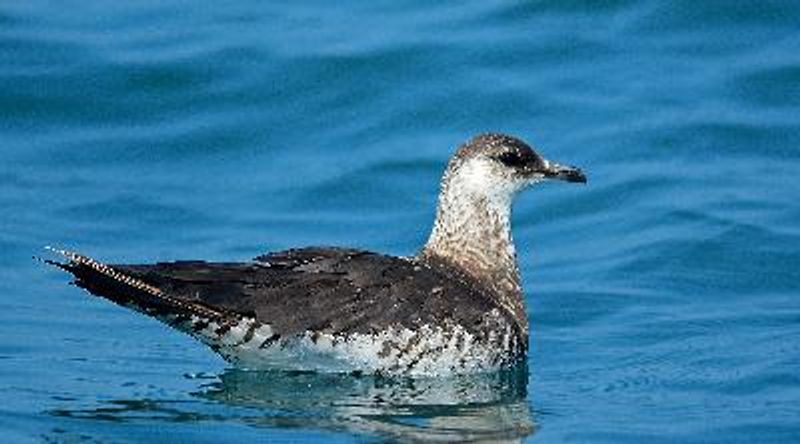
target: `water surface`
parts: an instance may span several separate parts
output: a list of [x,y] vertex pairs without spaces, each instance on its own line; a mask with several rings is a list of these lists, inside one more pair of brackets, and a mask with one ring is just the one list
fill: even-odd
[[[0,423],[7,442],[160,442],[494,440],[561,442],[794,442],[800,438],[800,302],[800,205],[800,33],[797,1],[649,1],[473,2],[437,5],[420,2],[270,3],[203,4],[174,0],[134,2],[48,2],[35,0],[0,4]],[[506,374],[440,381],[236,371],[187,337],[66,285],[67,277],[30,259],[45,245],[66,246],[108,261],[137,262],[177,259],[243,260],[271,250],[303,245],[346,245],[410,255],[425,241],[432,219],[439,176],[454,146],[487,129],[520,135],[554,160],[582,166],[590,175],[587,187],[548,183],[518,199],[513,220],[532,331],[528,367]]]

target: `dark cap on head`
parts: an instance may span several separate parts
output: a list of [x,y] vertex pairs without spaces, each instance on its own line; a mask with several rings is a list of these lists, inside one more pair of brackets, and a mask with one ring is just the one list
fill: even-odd
[[531,146],[520,139],[509,135],[498,133],[485,133],[476,136],[459,148],[454,157],[455,161],[460,162],[470,158],[482,156],[495,160],[500,165],[512,170],[518,175],[529,177],[553,178],[565,180],[569,182],[586,182],[586,177],[580,169],[548,161],[534,150]]

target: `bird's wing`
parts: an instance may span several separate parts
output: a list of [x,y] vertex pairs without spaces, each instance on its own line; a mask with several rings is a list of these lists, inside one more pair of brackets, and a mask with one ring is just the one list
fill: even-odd
[[390,326],[417,327],[427,324],[435,325],[447,319],[468,327],[477,326],[495,304],[462,279],[414,261],[357,250],[332,248],[306,248],[267,254],[245,263],[212,263],[200,261],[187,261],[139,265],[105,265],[84,256],[66,252],[71,262],[58,265],[75,275],[77,284],[95,294],[152,315],[196,316],[220,321],[253,318],[285,336],[311,331],[336,334],[380,331]]

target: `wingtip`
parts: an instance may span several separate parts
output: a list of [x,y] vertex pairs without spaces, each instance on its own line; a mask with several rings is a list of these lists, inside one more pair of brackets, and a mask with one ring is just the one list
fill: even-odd
[[44,245],[43,249],[52,253],[60,255],[74,262],[80,261],[81,255],[76,252],[55,247],[48,245]]
[[66,271],[70,271],[70,264],[73,262],[60,262],[56,260],[42,258],[34,255],[32,259],[40,263],[52,266]]
[[67,256],[68,255],[66,250],[61,249],[54,247],[50,245],[46,245],[42,248],[47,251],[65,256]]
[[52,245],[45,245],[43,249],[49,252],[63,257],[68,260],[63,262],[62,261],[42,258],[34,255],[33,259],[42,263],[56,267],[66,271],[71,272],[73,267],[81,262],[82,256],[75,252],[51,246]]

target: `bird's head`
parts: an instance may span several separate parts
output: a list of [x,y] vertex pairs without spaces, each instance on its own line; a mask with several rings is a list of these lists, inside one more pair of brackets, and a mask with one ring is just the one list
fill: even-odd
[[517,192],[535,183],[549,179],[556,179],[571,182],[586,183],[586,177],[580,169],[546,160],[527,144],[518,138],[502,134],[488,133],[479,135],[460,147],[449,163],[447,170],[447,180],[452,192],[486,196],[490,198],[509,200]]

